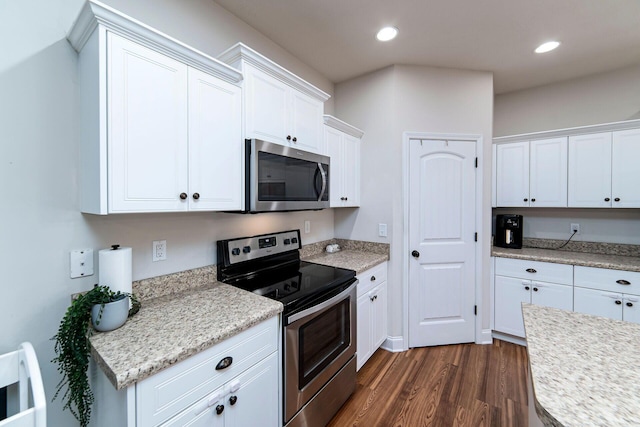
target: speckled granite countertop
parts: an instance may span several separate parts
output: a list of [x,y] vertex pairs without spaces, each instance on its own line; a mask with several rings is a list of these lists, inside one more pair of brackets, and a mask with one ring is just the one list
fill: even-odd
[[121,389],[152,375],[167,367],[181,361],[281,312],[283,308],[281,303],[215,281],[210,285],[144,301],[141,310],[120,328],[110,332],[94,334],[91,338],[92,356],[116,388]]
[[312,262],[325,265],[355,270],[357,275],[365,271],[388,260],[390,255],[348,249],[344,249],[334,253],[328,253],[324,252],[302,258],[306,261]]
[[574,252],[535,248],[509,249],[494,246],[492,249],[492,256],[499,257],[557,263],[620,270],[640,272],[640,257],[602,254],[594,253]]
[[533,382],[535,409],[541,421],[549,426],[640,426],[640,325],[638,324],[529,304],[523,304],[523,311],[528,353]]

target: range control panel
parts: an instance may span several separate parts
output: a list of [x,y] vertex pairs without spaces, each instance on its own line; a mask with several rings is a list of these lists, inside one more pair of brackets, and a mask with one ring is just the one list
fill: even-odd
[[228,251],[228,256],[230,264],[234,264],[245,261],[252,260],[301,248],[300,235],[299,229],[288,231],[275,233],[245,238],[241,238],[224,241],[225,250]]

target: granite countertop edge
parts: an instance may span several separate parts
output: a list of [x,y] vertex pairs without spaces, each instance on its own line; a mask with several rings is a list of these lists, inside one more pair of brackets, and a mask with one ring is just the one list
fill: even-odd
[[[123,327],[107,333],[94,333],[91,338],[91,354],[97,364],[117,390],[124,389],[221,342],[261,322],[277,315],[283,311],[283,304],[219,282],[215,282],[201,288],[144,301],[140,312],[128,320]],[[179,310],[183,304],[188,311],[185,315],[185,327],[158,329],[157,321],[172,308]],[[140,346],[146,341],[149,330],[153,336],[153,343],[159,343],[158,347],[166,347],[151,352],[151,357],[139,357]],[[225,304],[229,294],[243,301],[235,302],[245,306],[254,306],[253,302],[259,302],[255,310],[235,310],[233,304]],[[201,328],[197,327],[199,313],[203,310],[208,313],[213,305],[216,309],[206,327]],[[171,345],[175,341],[179,341],[178,345]],[[198,307],[199,294],[202,298]]]
[[497,257],[555,263],[618,270],[640,272],[640,257],[617,255],[609,255],[592,253],[561,251],[549,249],[532,248],[510,249],[492,246],[492,256]]
[[389,260],[389,255],[349,249],[344,249],[337,252],[331,253],[325,252],[302,258],[304,261],[352,270],[356,271],[356,276],[367,270],[385,262]]

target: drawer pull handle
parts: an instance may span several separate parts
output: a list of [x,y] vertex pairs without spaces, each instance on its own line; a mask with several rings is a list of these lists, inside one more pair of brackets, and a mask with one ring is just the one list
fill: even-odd
[[621,285],[630,285],[631,283],[629,281],[622,279],[618,280],[615,282]]
[[532,268],[528,268],[527,270],[526,268],[526,272],[531,273],[537,273],[537,271],[536,270]]
[[231,356],[228,356],[219,361],[215,369],[218,370],[222,370],[227,368],[232,365],[233,359]]
[[217,405],[216,408],[216,414],[219,415],[223,413],[224,409],[224,405]]
[[370,280],[373,281],[377,280],[376,279],[376,277],[375,276],[371,276]]

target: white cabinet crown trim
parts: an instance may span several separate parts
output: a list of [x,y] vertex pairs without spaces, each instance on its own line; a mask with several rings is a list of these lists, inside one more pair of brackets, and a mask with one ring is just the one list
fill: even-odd
[[96,0],[89,0],[84,6],[69,32],[67,38],[76,51],[80,52],[98,25],[102,26],[106,29],[170,57],[228,82],[236,84],[243,79],[242,73],[226,64],[144,24]]
[[298,90],[323,102],[327,101],[331,96],[298,76],[294,74],[242,43],[238,43],[231,47],[218,56],[219,60],[225,63],[234,65],[243,61],[245,61],[267,74]]
[[611,131],[635,129],[640,128],[640,119],[636,120],[632,120],[585,126],[529,133],[499,137],[493,138],[493,143],[498,144],[515,142],[519,142],[525,140],[534,140],[577,135],[581,135]]
[[325,114],[323,117],[324,119],[324,123],[329,126],[333,128],[341,131],[356,138],[362,138],[365,132],[333,116]]

